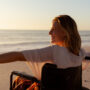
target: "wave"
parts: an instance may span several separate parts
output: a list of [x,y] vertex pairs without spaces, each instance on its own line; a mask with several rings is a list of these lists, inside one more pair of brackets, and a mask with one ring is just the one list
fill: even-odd
[[23,45],[27,45],[40,44],[49,44],[51,42],[48,41],[44,41],[46,42],[25,42],[13,43],[6,43],[0,44],[0,46],[10,46]]
[[[4,47],[15,46],[21,46],[34,45],[49,45],[50,43],[50,41],[38,41],[40,42],[36,41],[38,42],[34,41],[36,42],[10,42],[0,43],[0,47]],[[82,40],[82,44],[90,44],[90,40]]]
[[90,40],[82,40],[82,43],[90,43]]
[[84,34],[80,36],[83,37],[90,37],[90,34],[85,34],[87,35]]

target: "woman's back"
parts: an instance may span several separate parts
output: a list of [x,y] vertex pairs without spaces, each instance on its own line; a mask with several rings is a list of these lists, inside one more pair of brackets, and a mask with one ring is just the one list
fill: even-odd
[[24,56],[28,62],[28,63],[30,67],[30,70],[31,68],[33,72],[36,77],[40,79],[41,77],[41,72],[42,68],[45,63],[51,63],[56,64],[58,68],[62,69],[66,69],[67,68],[80,66],[82,64],[82,60],[84,59],[85,54],[83,50],[80,50],[79,56],[75,55],[70,52],[69,52],[67,48],[61,47],[57,45],[51,45],[53,46],[49,46],[45,48],[32,50],[26,50],[22,52]]

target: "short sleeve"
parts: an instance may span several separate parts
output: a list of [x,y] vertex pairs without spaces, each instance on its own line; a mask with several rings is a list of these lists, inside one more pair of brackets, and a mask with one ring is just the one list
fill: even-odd
[[34,62],[42,62],[46,60],[52,60],[53,58],[53,53],[52,46],[48,46],[48,47],[37,49],[27,50],[21,51],[24,56],[26,60]]
[[81,48],[81,53],[80,53],[83,59],[85,59],[86,53],[85,49]]

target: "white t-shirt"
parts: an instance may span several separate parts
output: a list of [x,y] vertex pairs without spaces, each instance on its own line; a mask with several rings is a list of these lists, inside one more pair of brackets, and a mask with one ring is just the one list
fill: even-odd
[[59,45],[51,45],[53,46],[49,46],[44,48],[29,50],[26,50],[22,51],[23,54],[28,62],[29,65],[31,70],[32,70],[33,73],[35,77],[39,79],[40,81],[41,77],[41,73],[42,67],[45,63],[51,63],[56,64],[58,68],[64,68],[64,69],[66,68],[80,66],[82,62],[83,58],[84,60],[85,54],[85,53],[83,49],[80,50],[79,55],[79,56],[76,55],[70,52],[67,48],[58,46]]

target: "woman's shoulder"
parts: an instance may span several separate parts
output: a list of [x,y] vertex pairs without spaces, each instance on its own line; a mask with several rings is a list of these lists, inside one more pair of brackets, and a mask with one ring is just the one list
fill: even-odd
[[70,57],[74,56],[75,57],[85,57],[86,53],[84,49],[82,47],[79,52],[79,56],[76,55],[71,52],[65,47],[64,47],[57,45],[52,45],[54,52],[56,51],[56,53],[60,52],[58,53],[63,53],[65,56],[65,54],[70,56]]

